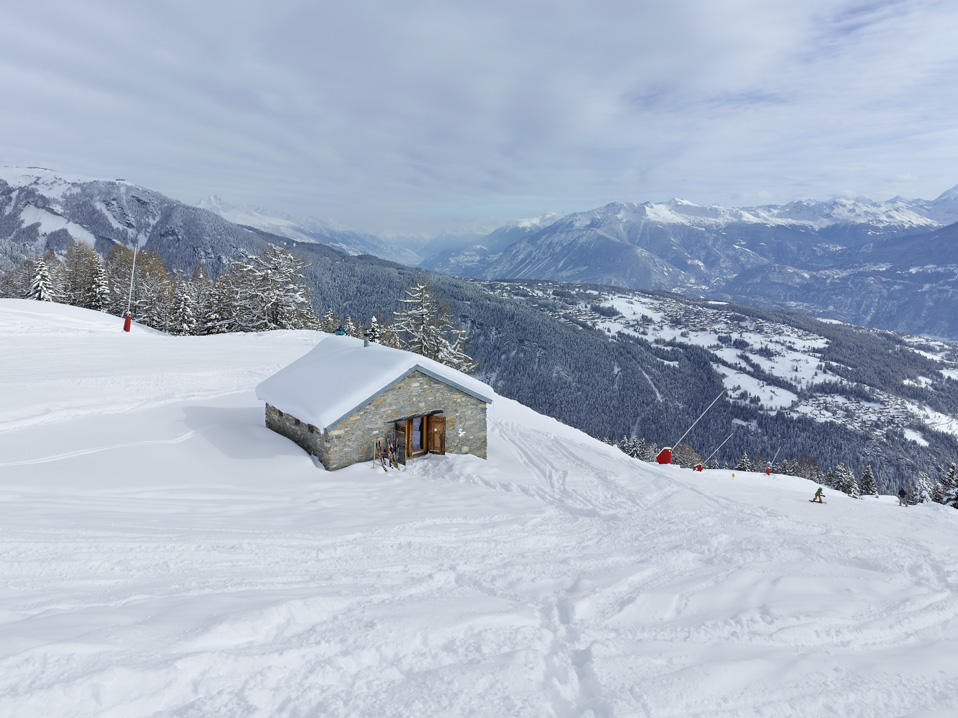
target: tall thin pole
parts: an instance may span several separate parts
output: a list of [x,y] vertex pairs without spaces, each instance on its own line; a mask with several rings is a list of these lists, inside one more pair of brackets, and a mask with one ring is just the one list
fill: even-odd
[[712,453],[702,464],[707,464],[708,462],[721,448],[723,446],[733,437],[734,430]]
[[771,462],[769,464],[770,467],[775,465],[775,461],[780,451],[780,447],[779,447]]
[[724,389],[703,412],[675,444],[673,444],[673,449],[681,443],[681,442],[698,422],[721,398],[726,392]]
[[139,240],[138,237],[134,247],[134,254],[131,272],[131,277],[128,298],[128,304],[127,315],[131,315],[132,290],[133,292],[135,268]]

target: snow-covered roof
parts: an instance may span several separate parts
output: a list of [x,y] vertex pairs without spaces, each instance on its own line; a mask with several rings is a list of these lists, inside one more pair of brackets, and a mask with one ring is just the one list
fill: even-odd
[[416,370],[456,388],[487,403],[492,403],[493,390],[486,384],[458,371],[420,355],[371,343],[365,348],[362,340],[343,336],[328,336],[308,353],[256,386],[257,398],[322,430],[331,427]]

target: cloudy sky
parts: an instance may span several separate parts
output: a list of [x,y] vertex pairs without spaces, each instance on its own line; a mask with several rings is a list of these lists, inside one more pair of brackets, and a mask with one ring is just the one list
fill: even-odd
[[737,206],[842,195],[932,197],[958,183],[958,3],[951,0],[801,0],[481,0],[229,0],[135,2],[34,0],[5,4],[0,30],[0,165],[39,166],[96,177],[123,177],[191,204],[214,192],[233,203],[334,220],[368,232],[432,233],[493,226],[511,219],[592,208],[613,201],[655,201],[677,196],[696,202]]

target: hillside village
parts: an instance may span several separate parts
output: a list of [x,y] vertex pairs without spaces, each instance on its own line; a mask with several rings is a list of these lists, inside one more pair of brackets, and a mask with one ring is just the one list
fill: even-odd
[[[730,400],[768,414],[785,413],[806,416],[818,422],[833,422],[879,438],[890,432],[900,432],[918,448],[929,445],[925,433],[936,432],[958,437],[957,405],[938,411],[917,400],[910,390],[946,387],[953,393],[958,385],[958,346],[947,342],[842,324],[833,320],[804,319],[805,328],[788,322],[784,313],[763,318],[761,311],[713,300],[697,300],[659,292],[646,292],[545,282],[504,283],[483,281],[483,286],[496,295],[522,297],[567,323],[599,329],[614,340],[635,337],[663,346],[682,344],[700,347],[712,353],[712,367],[720,374]],[[903,365],[909,366],[909,359],[925,358],[934,364],[935,372],[903,379],[898,386],[883,386],[875,382],[849,381],[840,364],[825,356],[831,340],[821,332],[827,330],[899,342]]]

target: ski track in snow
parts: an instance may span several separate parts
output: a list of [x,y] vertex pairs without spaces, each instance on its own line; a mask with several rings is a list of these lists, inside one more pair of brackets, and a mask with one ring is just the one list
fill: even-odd
[[[369,463],[336,472],[320,471],[295,445],[265,430],[251,389],[198,399],[201,364],[170,401],[153,402],[148,376],[141,385],[144,406],[112,412],[127,400],[107,390],[100,411],[1,431],[0,465],[0,715],[118,716],[703,716],[945,716],[957,713],[958,584],[953,509],[918,507],[901,510],[890,500],[855,501],[830,493],[825,508],[807,503],[815,485],[793,478],[716,471],[699,473],[645,464],[507,400],[497,399],[490,417],[490,458],[433,456],[388,473]],[[296,358],[306,349],[300,336],[247,337],[251,377]],[[40,352],[33,369],[54,381],[60,367]],[[232,339],[205,360],[214,364],[238,346]],[[157,338],[145,335],[136,339],[152,349]]]
[[101,446],[22,461],[0,462],[0,468],[20,466],[57,461],[75,457],[98,453],[114,449],[163,444],[169,445],[186,441],[197,434],[193,431],[187,431],[172,439],[160,440],[150,440],[107,445]]

